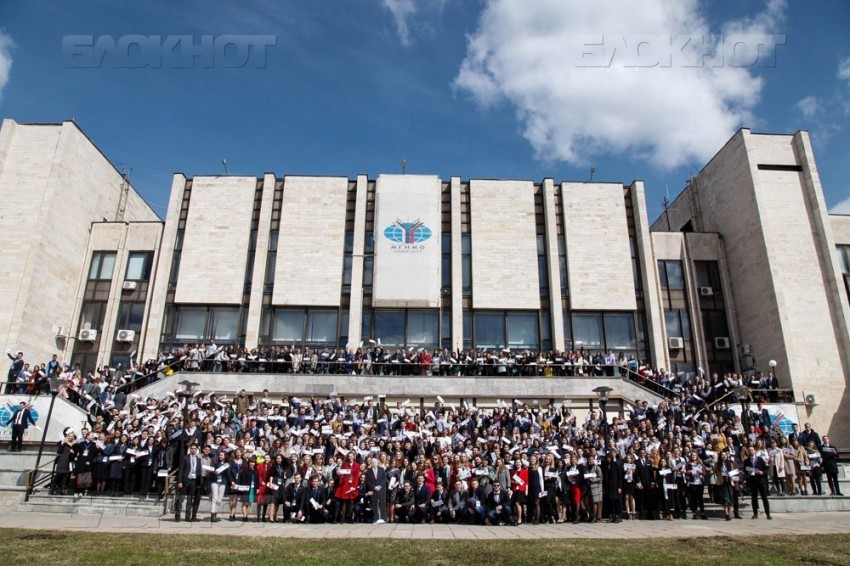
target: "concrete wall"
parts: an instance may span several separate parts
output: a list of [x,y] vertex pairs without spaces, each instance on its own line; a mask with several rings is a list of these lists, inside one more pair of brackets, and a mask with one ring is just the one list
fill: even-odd
[[636,305],[623,186],[619,184],[601,183],[565,183],[561,185],[568,265],[570,303],[572,310],[614,310],[635,311]]
[[836,244],[845,245],[850,245],[850,215],[829,215],[829,221],[831,226],[834,239]]
[[253,177],[217,176],[213,177],[196,177],[193,182],[175,298],[175,304],[241,304],[244,289],[247,254],[257,180]]
[[348,179],[343,177],[295,177],[287,176],[284,181],[284,187],[273,300],[273,305],[326,306],[339,306],[342,282],[346,205],[346,196],[348,188]]
[[537,261],[534,189],[532,181],[506,181],[470,180],[473,305],[474,309],[523,309],[540,310],[540,294]]

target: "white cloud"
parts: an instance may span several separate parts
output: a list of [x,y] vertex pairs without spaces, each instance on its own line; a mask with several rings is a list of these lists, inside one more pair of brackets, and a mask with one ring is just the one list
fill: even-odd
[[[468,39],[467,53],[453,84],[460,91],[469,92],[484,109],[504,101],[514,107],[527,137],[539,158],[583,164],[595,154],[625,152],[664,168],[707,161],[724,143],[736,129],[754,120],[752,114],[762,89],[762,80],[754,75],[751,66],[734,62],[709,26],[697,0],[646,0],[640,3],[620,0],[534,0],[487,0],[476,31]],[[771,0],[763,13],[744,20],[728,22],[718,30],[724,34],[762,35],[773,33],[784,15],[785,0]],[[746,60],[747,52],[736,49],[735,57]],[[701,38],[683,45],[684,38]],[[725,54],[726,65],[717,64]]]
[[843,60],[839,63],[838,72],[838,76],[839,78],[848,82],[848,86],[850,86],[850,56],[849,56]]
[[818,108],[818,99],[814,96],[808,96],[800,100],[795,106],[801,111],[805,118],[811,119],[817,114]]
[[395,20],[398,35],[402,45],[407,46],[410,44],[410,33],[408,21],[411,16],[416,12],[416,7],[413,0],[382,0],[382,4],[391,12]]
[[850,215],[850,196],[848,198],[840,202],[830,209],[829,211],[831,214],[835,214]]
[[0,97],[4,88],[8,81],[12,62],[11,50],[14,44],[12,43],[11,37],[0,31]]

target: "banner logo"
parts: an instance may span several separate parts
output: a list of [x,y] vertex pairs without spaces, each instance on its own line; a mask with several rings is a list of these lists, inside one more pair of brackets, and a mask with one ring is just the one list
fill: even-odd
[[384,231],[384,236],[391,241],[400,244],[419,244],[431,238],[432,232],[419,218],[413,221],[403,222],[399,219],[396,219],[395,223],[387,227]]

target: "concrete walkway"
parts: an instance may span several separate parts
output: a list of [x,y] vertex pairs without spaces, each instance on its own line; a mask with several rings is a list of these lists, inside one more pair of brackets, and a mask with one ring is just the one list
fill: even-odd
[[21,528],[46,530],[142,533],[260,536],[275,536],[291,538],[385,538],[418,539],[532,539],[575,538],[605,538],[634,539],[654,537],[693,537],[714,536],[824,534],[850,533],[850,513],[834,512],[774,514],[772,522],[762,517],[754,521],[748,516],[741,520],[726,520],[628,521],[618,524],[549,525],[510,527],[494,527],[455,525],[352,524],[340,525],[304,525],[249,523],[223,521],[214,525],[207,522],[177,523],[171,518],[167,519],[105,515],[79,515],[23,512],[0,513],[0,528]]

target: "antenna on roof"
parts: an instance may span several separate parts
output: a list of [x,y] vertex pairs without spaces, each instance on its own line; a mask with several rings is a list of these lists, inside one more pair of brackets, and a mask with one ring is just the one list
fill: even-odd
[[225,175],[229,175],[229,172],[228,172],[226,159],[222,159],[221,162],[222,166],[223,166],[225,171]]
[[402,165],[402,173],[403,175],[406,174],[406,160],[404,159],[403,158],[401,163]]
[[589,181],[587,182],[592,182],[593,177],[594,173],[595,175],[596,169],[595,167],[591,167],[590,170],[590,174]]

